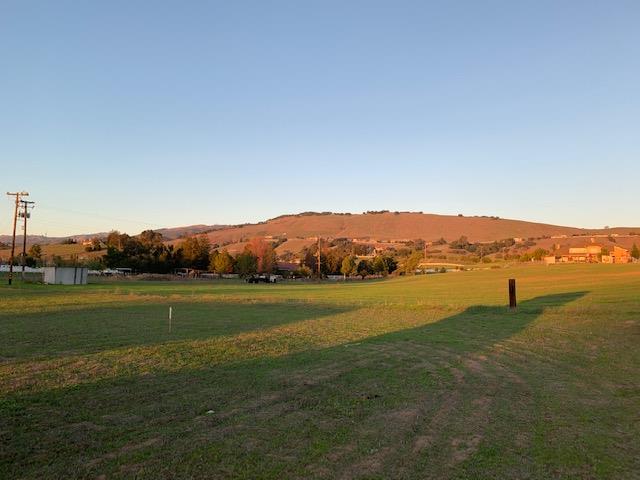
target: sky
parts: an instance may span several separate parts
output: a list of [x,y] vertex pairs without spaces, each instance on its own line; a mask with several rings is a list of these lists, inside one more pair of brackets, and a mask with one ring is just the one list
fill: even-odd
[[[591,228],[640,225],[640,3],[636,0],[330,1],[114,1],[0,1],[0,190],[27,190],[35,204],[29,232],[52,236],[118,230],[135,233],[145,229],[196,224],[231,224],[259,221],[287,213],[318,211],[410,210],[445,214],[488,215]],[[10,233],[12,217],[11,198],[0,200],[0,233]]]

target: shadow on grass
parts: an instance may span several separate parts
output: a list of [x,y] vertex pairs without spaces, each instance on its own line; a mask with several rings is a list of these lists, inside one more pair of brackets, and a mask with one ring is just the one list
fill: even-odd
[[506,307],[486,306],[471,306],[460,313],[443,319],[437,322],[415,328],[398,331],[367,339],[366,342],[390,342],[408,340],[438,344],[464,352],[477,351],[492,345],[516,334],[541,315],[545,308],[560,307],[583,297],[589,292],[584,291],[539,296],[521,302],[516,310],[510,310]]
[[[262,357],[209,367],[101,380],[93,383],[35,393],[10,395],[0,402],[0,439],[6,447],[0,457],[0,473],[10,476],[19,474],[25,478],[52,477],[63,474],[83,477],[109,471],[117,473],[127,445],[149,445],[153,450],[150,467],[145,473],[150,478],[161,473],[169,477],[182,471],[196,457],[199,471],[213,475],[231,471],[230,465],[240,469],[269,467],[303,469],[311,454],[309,440],[310,431],[331,443],[344,434],[345,424],[355,428],[364,416],[378,415],[394,404],[413,395],[424,375],[407,364],[437,357],[443,349],[462,354],[477,352],[516,334],[540,316],[546,308],[561,307],[584,296],[586,291],[536,297],[522,302],[515,313],[503,307],[473,306],[460,313],[434,323],[325,348],[312,349],[276,358]],[[282,428],[282,417],[294,411],[280,440],[299,449],[288,458],[299,458],[300,465],[279,461],[273,438]],[[371,391],[372,385],[380,402],[363,403],[362,392]],[[248,443],[261,446],[257,457],[247,456],[243,446]],[[226,455],[194,453],[212,446]],[[331,312],[311,311],[296,313],[304,318]],[[205,411],[215,407],[215,416],[208,421]],[[271,305],[255,305],[263,314]],[[408,354],[402,358],[394,358],[394,351]],[[406,349],[408,340],[419,348]],[[103,456],[98,464],[87,461]],[[445,363],[449,357],[437,358]]]
[[127,347],[154,345],[174,341],[203,340],[210,338],[266,329],[281,325],[339,314],[352,309],[344,306],[308,304],[296,305],[286,302],[235,302],[216,301],[212,302],[174,302],[170,332],[168,318],[168,304],[143,302],[139,303],[85,307],[50,312],[0,315],[4,331],[0,343],[0,358],[7,360],[22,360],[32,358],[50,358],[80,354],[87,354]]

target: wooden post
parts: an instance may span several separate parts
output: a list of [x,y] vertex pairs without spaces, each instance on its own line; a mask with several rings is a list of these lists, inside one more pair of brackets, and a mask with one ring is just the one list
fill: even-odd
[[25,278],[26,253],[27,233],[27,226],[28,204],[26,201],[21,201],[24,208],[23,212],[24,218],[23,220],[24,224],[23,243],[23,247],[21,261],[21,277],[24,282]]
[[13,222],[12,245],[10,259],[8,281],[8,285],[12,285],[13,271],[15,249],[16,227],[17,223],[18,211],[20,200],[20,193],[13,193],[7,192],[7,195],[15,195],[15,208]]
[[169,322],[169,333],[171,333],[172,329],[172,308],[170,305],[169,310],[168,320]]
[[509,305],[510,309],[514,309],[517,307],[516,292],[516,280],[514,279],[510,279],[508,280],[509,290]]

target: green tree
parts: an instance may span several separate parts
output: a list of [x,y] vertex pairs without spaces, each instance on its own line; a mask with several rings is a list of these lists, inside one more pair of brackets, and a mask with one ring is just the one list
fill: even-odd
[[120,234],[120,232],[116,230],[112,230],[114,231],[109,232],[108,237],[107,235],[106,243],[108,247],[113,247],[118,249],[122,249],[122,237],[126,236],[126,234]]
[[357,274],[361,276],[363,280],[367,275],[373,273],[371,262],[365,259],[363,259],[358,263],[357,268]]
[[538,248],[533,252],[532,257],[533,259],[539,261],[549,254],[550,253],[546,250],[542,248]]
[[42,249],[40,245],[39,244],[35,244],[30,247],[30,248],[28,252],[28,256],[38,261],[41,260],[42,256]]
[[529,253],[524,253],[519,258],[521,262],[527,262],[531,261],[532,257],[533,256]]
[[312,276],[313,274],[312,270],[306,266],[302,265],[297,270],[293,272],[295,276],[299,277],[308,278]]
[[185,266],[201,270],[205,270],[208,268],[210,261],[209,257],[211,245],[207,236],[193,236],[185,239],[181,246],[184,258]]
[[[107,248],[107,252],[102,258],[103,265],[110,267],[128,267],[140,272],[161,273],[168,273],[179,267],[184,266],[183,253],[181,248],[174,250],[173,245],[165,245],[161,233],[147,230],[134,237],[114,231],[110,232],[105,241]],[[92,240],[91,250],[102,250],[102,241],[97,237]],[[206,263],[208,264],[208,257]]]
[[392,273],[397,270],[398,266],[396,260],[391,256],[385,256],[385,259],[389,273]]
[[236,268],[236,272],[243,278],[251,275],[257,273],[257,257],[246,248],[245,251],[237,256],[235,262]]
[[457,240],[452,241],[449,245],[453,249],[457,249],[473,251],[470,247],[473,245],[469,242],[467,237],[463,235]]
[[326,251],[326,268],[327,274],[338,274],[342,273],[341,270],[342,263],[344,259],[347,255],[340,247],[334,247],[336,248],[331,248]]
[[[112,246],[108,246],[106,254],[102,258],[105,265],[109,268],[113,268],[122,267],[126,258],[125,254],[120,250],[116,247]],[[54,263],[55,265],[55,258]]]
[[373,259],[372,266],[373,273],[386,276],[389,272],[389,268],[385,257],[380,254]]
[[93,237],[91,241],[91,246],[94,252],[95,251],[100,251],[102,248],[102,241],[100,238],[96,237]]
[[640,259],[640,250],[636,244],[634,243],[631,250],[631,255],[635,260]]
[[104,269],[104,265],[102,262],[100,258],[92,258],[94,259],[90,259],[85,262],[85,266],[90,270],[100,270]]
[[[146,253],[148,253],[148,249],[141,243],[139,239],[135,237],[131,237],[125,233],[121,237],[121,249],[127,259],[128,257],[132,262],[136,262],[140,259],[134,257],[138,257]],[[138,267],[137,266],[131,267],[133,268]]]
[[150,250],[160,248],[163,244],[163,236],[161,233],[150,230],[146,230],[138,235],[138,239],[140,243]]
[[422,254],[419,252],[414,252],[406,258],[404,262],[404,269],[405,273],[409,274],[413,274],[416,270],[423,258]]
[[225,250],[221,251],[223,252],[217,252],[217,251],[212,254],[212,258],[210,266],[210,269],[216,273],[221,274],[227,274],[233,272],[234,264],[234,260],[232,256]]
[[320,272],[318,272],[318,251],[317,244],[313,244],[302,251],[301,255],[302,261],[301,263],[312,271],[314,275],[321,277],[329,273],[327,267],[327,260],[326,249],[320,253]]
[[344,258],[342,262],[340,271],[345,278],[354,274],[357,272],[356,267],[356,260],[354,256],[350,255]]
[[183,264],[182,253],[182,249],[175,249],[173,245],[169,245],[164,247],[158,258],[158,262],[157,264],[158,268],[157,273],[165,273],[170,272],[179,267]]

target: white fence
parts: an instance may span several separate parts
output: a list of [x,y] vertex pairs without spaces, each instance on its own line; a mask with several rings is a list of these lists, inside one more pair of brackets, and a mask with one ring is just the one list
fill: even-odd
[[[25,267],[25,273],[43,273],[43,268],[39,268]],[[0,273],[4,273],[9,272],[9,265],[2,264],[4,265],[0,265]],[[22,267],[19,265],[14,265],[13,268],[14,273],[18,272],[18,273],[22,271]]]

